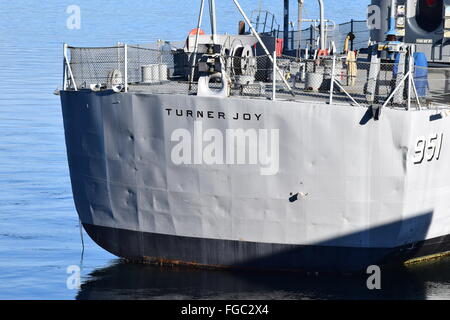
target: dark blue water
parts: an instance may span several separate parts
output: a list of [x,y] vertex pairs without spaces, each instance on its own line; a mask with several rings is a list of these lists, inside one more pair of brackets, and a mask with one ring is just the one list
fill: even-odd
[[[368,291],[363,277],[328,277],[313,275],[306,277],[295,274],[229,272],[162,268],[126,264],[98,247],[85,235],[85,250],[82,256],[77,216],[72,199],[59,98],[51,93],[62,83],[62,42],[77,46],[91,46],[112,45],[119,41],[130,43],[154,42],[158,39],[182,41],[195,24],[199,1],[112,1],[108,0],[94,1],[78,0],[74,2],[62,1],[2,0],[0,4],[0,299],[149,298],[237,298],[301,299],[334,298],[450,298],[450,259],[391,273],[383,272],[381,291]],[[352,18],[364,19],[367,1],[327,0],[327,11],[336,22],[344,22]],[[219,31],[234,33],[240,18],[231,1],[218,1]],[[66,27],[67,5],[76,4],[81,8],[81,30],[70,30]],[[81,289],[68,289],[66,269],[71,265],[81,266]],[[282,1],[266,1],[263,5],[280,16]],[[316,17],[317,8],[316,1],[307,1],[306,17]],[[241,0],[243,6],[248,12],[258,6],[257,1]]]

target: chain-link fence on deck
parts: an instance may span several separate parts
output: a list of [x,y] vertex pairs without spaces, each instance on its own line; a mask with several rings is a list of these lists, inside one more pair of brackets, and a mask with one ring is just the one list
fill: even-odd
[[[318,99],[327,99],[330,90],[332,70],[332,59],[331,62],[320,59],[314,60],[302,59],[298,59],[294,57],[287,56],[283,56],[277,59],[277,66],[285,76],[296,97],[306,97]],[[285,93],[286,94],[290,93],[285,88],[281,88],[277,91],[281,94]]]
[[[179,71],[178,63],[176,63],[177,56],[175,51],[169,46],[164,46],[157,49],[153,49],[137,46],[127,46],[127,57],[128,83],[133,90],[142,90],[154,93],[189,93],[189,85],[185,76],[185,70]],[[189,64],[187,60],[183,68],[189,69]],[[193,89],[191,85],[190,89]]]
[[400,105],[405,103],[404,91],[405,83],[404,77],[405,73],[403,69],[392,63],[374,63],[344,59],[335,59],[334,78],[336,81],[333,92],[333,100],[338,101],[353,101],[361,105],[380,105],[384,104],[396,87],[401,86],[393,97],[392,104]]
[[[415,98],[415,90],[409,91],[409,83],[407,77],[407,66],[403,63],[373,63],[349,59],[345,57],[338,58],[324,57],[317,59],[298,59],[294,57],[283,56],[277,60],[277,65],[282,71],[291,86],[297,99],[304,97],[314,101],[330,101],[331,88],[333,92],[331,101],[358,104],[364,106],[384,105],[389,98],[388,106],[406,106],[408,97]],[[415,79],[416,88],[421,86],[416,74]],[[277,92],[287,93],[285,89]],[[331,86],[333,76],[335,81]],[[441,87],[444,85],[442,81]]]
[[[84,48],[74,47],[69,47],[70,57],[70,70],[73,76],[68,75],[68,86],[73,89],[75,82],[77,89],[91,89],[95,86],[97,90],[104,89],[110,89],[114,86],[120,85],[124,87],[127,86],[158,93],[188,93],[189,91],[185,68],[189,68],[189,64],[187,61],[183,64],[177,63],[175,61],[179,55],[169,46],[162,46],[156,49],[145,47],[129,45],[119,45],[115,47]],[[181,70],[177,69],[175,65],[182,65]]]
[[[165,93],[196,94],[200,91],[213,94],[226,92],[232,96],[242,96],[256,98],[271,98],[303,100],[330,101],[350,103],[365,106],[385,105],[391,107],[427,107],[438,104],[445,105],[450,101],[450,68],[424,67],[416,66],[411,72],[411,78],[407,77],[408,72],[407,57],[395,63],[365,62],[348,55],[305,60],[290,56],[281,56],[276,58],[278,70],[273,69],[273,56],[266,55],[216,56],[212,59],[219,59],[222,73],[199,72],[199,63],[204,57],[200,52],[197,56],[197,62],[193,68],[191,60],[192,55],[181,49],[166,47],[151,49],[147,47],[120,45],[116,47],[92,48],[78,48],[70,47],[70,68],[73,76],[68,77],[68,88],[74,88],[74,82],[77,87],[95,90],[109,89],[124,90],[125,85],[132,90],[156,93]],[[200,75],[203,81],[199,85]],[[332,85],[333,76],[335,80]]]
[[73,78],[77,88],[90,88],[90,85],[124,84],[125,68],[125,46],[118,46],[116,47],[82,48],[69,47],[70,55],[70,65],[73,76],[69,85],[73,88]]
[[449,105],[450,101],[450,67],[426,67],[416,66],[414,72],[414,82],[422,107],[431,107]]

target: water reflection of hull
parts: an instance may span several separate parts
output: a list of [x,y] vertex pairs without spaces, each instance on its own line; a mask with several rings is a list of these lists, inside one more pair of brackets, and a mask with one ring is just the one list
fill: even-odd
[[[74,199],[79,216],[89,234],[100,246],[117,255],[128,259],[210,266],[331,271],[350,271],[363,269],[372,264],[398,264],[411,258],[449,251],[450,168],[448,164],[450,150],[446,144],[450,131],[449,118],[436,117],[434,110],[410,111],[386,108],[380,121],[372,121],[370,110],[345,105],[332,107],[318,103],[235,98],[223,99],[193,96],[133,93],[94,92],[84,90],[61,92],[66,142]],[[203,130],[214,129],[224,133],[227,129],[279,130],[279,172],[273,176],[261,175],[259,165],[239,165],[175,164],[171,158],[173,149],[172,133],[181,128],[195,137],[196,118],[173,110],[192,110],[191,116],[201,110]],[[417,146],[423,146],[422,163],[416,163]],[[235,114],[252,116],[248,120]],[[295,193],[307,195],[292,198]]]
[[381,277],[381,290],[368,290],[366,285],[367,275],[340,276],[319,274],[304,275],[294,272],[237,271],[204,270],[188,268],[167,268],[125,263],[117,263],[105,268],[97,269],[89,275],[89,279],[82,284],[76,298],[81,299],[224,299],[228,300],[239,299],[394,299],[448,299],[450,278],[448,271],[450,267],[450,258],[444,258],[437,262],[414,265],[410,267],[392,270],[382,270]]

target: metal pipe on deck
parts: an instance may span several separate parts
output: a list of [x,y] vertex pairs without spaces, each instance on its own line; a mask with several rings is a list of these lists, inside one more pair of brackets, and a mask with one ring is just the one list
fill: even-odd
[[215,0],[209,0],[210,17],[211,25],[211,30],[213,43],[215,44],[217,39],[216,38],[217,32],[216,13]]
[[284,52],[288,50],[289,32],[289,0],[284,0],[284,9],[283,36],[283,50]]
[[126,43],[124,46],[124,82],[124,91],[127,92],[128,92],[128,46]]
[[303,8],[304,0],[298,0],[298,20],[297,24],[298,38],[298,44],[297,55],[298,59],[300,57],[301,49],[301,42],[302,36],[301,38],[302,32],[302,24]]
[[[319,50],[323,50],[326,48],[325,39],[325,8],[323,0],[318,0],[320,11],[320,45]],[[289,0],[284,0],[284,40],[285,44],[284,49],[285,51],[287,48],[287,33],[289,26]],[[301,27],[303,19],[302,20],[302,15],[304,0],[298,0],[298,26],[297,26],[299,37],[299,49],[300,51],[301,31]]]
[[317,0],[319,1],[320,13],[320,50],[324,50],[326,46],[325,45],[325,20],[324,5],[323,0]]

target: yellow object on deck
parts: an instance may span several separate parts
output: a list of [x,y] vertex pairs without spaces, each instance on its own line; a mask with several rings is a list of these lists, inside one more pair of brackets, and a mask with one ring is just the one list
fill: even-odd
[[348,83],[346,83],[350,86],[354,86],[356,81],[357,72],[356,55],[354,51],[349,51],[347,54],[346,65],[347,63],[347,69]]

